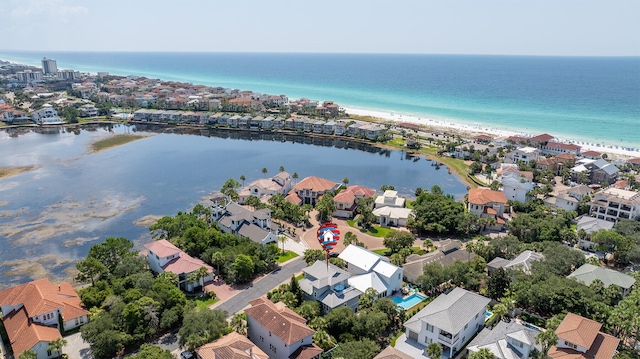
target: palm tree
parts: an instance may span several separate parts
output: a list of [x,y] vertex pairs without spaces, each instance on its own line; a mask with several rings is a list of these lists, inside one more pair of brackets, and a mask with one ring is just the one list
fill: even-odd
[[284,256],[285,252],[285,244],[287,240],[287,237],[283,235],[282,235],[278,237],[278,243],[279,241],[282,245],[282,253]]
[[21,355],[17,358],[20,359],[37,359],[37,354],[32,350],[27,350],[20,354]]
[[226,260],[224,253],[220,252],[221,251],[217,251],[213,253],[212,258],[212,264],[216,265],[216,272],[219,277],[220,275],[220,264],[224,264],[225,258]]
[[440,345],[436,343],[432,343],[426,348],[426,352],[429,357],[433,359],[442,357],[442,349]]
[[296,181],[299,177],[298,173],[296,172],[294,172],[292,176],[292,177],[294,180],[295,183]]
[[539,333],[535,338],[535,343],[542,345],[542,352],[545,358],[547,356],[548,352],[551,347],[557,344],[558,338],[554,330],[547,330]]
[[342,180],[342,184],[343,183],[345,187],[349,184],[349,179],[350,178],[346,177]]
[[236,332],[242,335],[246,335],[247,333],[247,325],[245,319],[245,314],[243,313],[239,313],[234,315],[231,321],[231,328]]
[[59,353],[58,357],[62,356],[62,348],[67,344],[67,340],[66,340],[62,338],[58,338],[50,342],[47,349],[53,353],[54,352]]
[[506,305],[502,304],[496,304],[493,308],[493,313],[497,316],[497,320],[495,321],[500,321],[502,318],[508,314],[508,309]]
[[284,166],[280,166],[279,168],[279,172],[284,172],[285,171],[285,167]]
[[206,267],[202,266],[196,271],[198,278],[198,283],[202,286],[204,286],[204,282],[203,279],[209,275],[208,269]]
[[242,175],[238,178],[242,181],[242,185],[244,188],[244,184],[246,179],[245,175]]
[[491,351],[487,348],[483,348],[478,351],[470,354],[469,359],[491,359],[495,358],[495,357]]
[[266,167],[263,167],[262,169],[262,173],[266,175],[268,171]]
[[323,330],[318,330],[312,335],[313,343],[315,344],[319,347],[326,351],[334,347],[335,347],[336,343],[334,338],[325,331]]

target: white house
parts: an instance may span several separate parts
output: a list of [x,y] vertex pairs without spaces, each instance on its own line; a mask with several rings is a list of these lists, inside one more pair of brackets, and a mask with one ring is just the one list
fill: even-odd
[[389,296],[400,289],[402,285],[403,272],[402,268],[389,263],[389,259],[361,247],[353,245],[348,245],[337,258],[343,259],[346,263],[346,270],[352,275],[348,280],[348,285],[364,292],[369,288],[375,289],[381,297]]
[[295,359],[299,358],[310,359],[318,358],[323,351],[312,342],[313,330],[308,327],[305,319],[287,307],[281,302],[273,303],[264,296],[250,301],[251,306],[245,310],[248,328],[247,337],[264,352],[268,354],[270,359]]
[[[84,308],[78,295],[68,282],[57,285],[51,284],[47,278],[0,290],[0,311],[15,357],[28,350],[33,350],[39,359],[57,357],[61,354],[47,350],[49,343],[61,337],[60,330],[68,331],[76,328],[88,322],[88,311]],[[59,328],[61,323],[64,328]]]
[[241,190],[238,194],[238,203],[243,204],[249,196],[254,196],[258,198],[268,195],[280,194],[284,196],[288,193],[291,188],[291,175],[287,172],[283,171],[271,178],[263,178],[252,182]]
[[412,317],[405,324],[407,338],[426,348],[430,344],[435,342],[443,347],[443,353],[448,357],[452,357],[457,352],[480,330],[484,327],[486,308],[491,300],[487,298],[457,287],[448,294],[442,294]]
[[394,207],[401,208],[405,207],[406,200],[403,198],[398,196],[398,192],[394,190],[386,190],[383,195],[375,198],[375,208],[388,207]]
[[540,253],[534,252],[530,250],[525,250],[512,260],[508,260],[500,257],[495,258],[487,264],[487,268],[490,273],[498,268],[502,268],[506,270],[512,268],[521,270],[525,273],[530,274],[533,262],[543,259],[545,257]]
[[532,147],[524,147],[513,150],[505,155],[505,161],[508,163],[517,163],[520,161],[528,162],[533,161],[537,161],[540,156],[540,150],[536,148]]
[[527,195],[533,188],[532,180],[534,175],[530,172],[520,172],[515,164],[503,164],[501,169],[502,171],[501,175],[498,177],[498,181],[502,184],[502,192],[504,193],[507,200],[513,200],[525,203],[527,199]]
[[[180,288],[191,292],[197,286],[213,280],[213,268],[201,260],[190,256],[178,248],[169,241],[162,239],[144,245],[148,252],[147,256],[150,268],[156,273],[171,272],[178,276]],[[206,268],[208,275],[200,279],[200,283],[192,282],[187,281],[190,274],[196,271],[202,267]]]
[[212,210],[213,214],[213,220],[217,222],[221,230],[226,233],[229,233],[248,238],[257,243],[264,244],[275,242],[278,238],[277,233],[278,225],[271,222],[271,211],[268,209],[250,210],[234,202],[214,202]]
[[535,344],[535,338],[538,332],[514,321],[508,323],[501,320],[493,329],[485,328],[472,340],[466,348],[469,354],[476,352],[482,349],[487,349],[493,354],[495,359],[525,359],[529,358],[534,349],[542,350],[540,346]]
[[482,218],[493,218],[496,222],[493,228],[496,229],[502,229],[506,222],[503,216],[507,205],[507,200],[505,194],[499,191],[495,191],[487,188],[477,188],[473,189],[470,189],[468,195],[468,211]]
[[61,118],[58,115],[57,111],[49,104],[45,104],[42,108],[31,113],[31,117],[33,121],[39,124],[47,125],[56,124],[62,124],[63,122]]
[[619,219],[629,219],[634,220],[640,217],[640,192],[624,190],[616,188],[609,188],[595,194],[591,203],[590,214],[599,219],[615,222]]
[[408,208],[394,207],[384,206],[373,210],[374,215],[381,226],[395,226],[400,227],[405,226],[407,221],[410,217],[412,210]]

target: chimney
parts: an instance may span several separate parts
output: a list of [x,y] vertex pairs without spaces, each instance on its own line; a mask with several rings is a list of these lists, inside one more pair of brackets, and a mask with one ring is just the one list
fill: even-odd
[[58,289],[60,291],[61,291],[61,287],[59,284]]

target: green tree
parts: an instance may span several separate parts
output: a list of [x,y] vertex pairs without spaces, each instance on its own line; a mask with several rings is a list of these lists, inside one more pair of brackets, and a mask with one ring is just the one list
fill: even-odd
[[162,349],[162,348],[156,345],[146,344],[142,344],[139,350],[136,354],[129,357],[129,358],[134,359],[174,359],[174,357],[169,350]]
[[239,178],[242,182],[242,187],[244,187],[244,184],[246,179],[245,175],[241,175]]
[[375,342],[366,338],[359,341],[351,341],[339,343],[337,347],[332,351],[332,358],[355,359],[371,359],[375,357],[380,351],[380,346]]
[[402,231],[390,230],[385,237],[383,243],[386,247],[390,249],[394,254],[404,248],[411,248],[415,239],[415,238],[410,232]]
[[280,235],[277,240],[282,244],[282,255],[286,254],[285,253],[285,245],[287,241],[287,237],[283,235]]
[[349,178],[345,177],[346,178],[343,178],[342,182],[345,187],[349,184],[350,180],[349,182]]
[[219,310],[199,309],[195,307],[185,309],[183,324],[179,331],[179,338],[178,343],[181,347],[185,347],[192,352],[197,348],[226,334],[231,330],[226,320],[227,312]]
[[434,342],[427,346],[426,351],[427,355],[431,358],[440,358],[442,355],[442,347],[438,344]]
[[92,286],[96,285],[95,284],[95,279],[96,279],[107,272],[107,267],[94,257],[88,257],[84,260],[76,263],[76,267],[79,272],[75,278],[76,281],[83,282],[91,281]]
[[497,317],[497,321],[499,321],[503,318],[508,315],[508,309],[506,305],[502,304],[496,304],[493,308],[493,312]]
[[319,249],[309,249],[304,251],[304,259],[307,264],[309,266],[319,260],[325,260],[326,256],[326,255],[324,251]]
[[319,347],[326,351],[336,346],[336,340],[324,330],[318,330],[312,335],[313,343],[315,344]]
[[19,355],[18,359],[37,359],[37,353],[32,350],[26,350]]
[[326,192],[316,204],[315,208],[318,212],[318,221],[322,223],[322,222],[326,222],[330,221],[336,209],[335,204],[333,200],[333,193]]
[[243,283],[249,281],[253,276],[255,268],[254,267],[254,263],[251,257],[243,254],[239,254],[233,263],[233,267],[235,275],[235,281],[239,283]]
[[213,253],[212,258],[211,260],[212,264],[216,266],[216,272],[218,276],[221,275],[220,269],[220,265],[224,265],[225,261],[226,261],[226,257],[222,251],[217,251]]
[[285,167],[284,166],[280,166],[279,168],[279,172],[284,172],[285,171]]
[[535,338],[535,343],[540,344],[542,348],[542,352],[544,355],[546,357],[550,348],[558,343],[558,338],[554,330],[547,330],[539,333]]
[[86,259],[93,258],[105,265],[109,272],[113,272],[118,264],[126,257],[132,257],[137,255],[137,252],[132,252],[133,247],[133,243],[125,238],[107,237],[103,243],[93,245],[90,249]]
[[62,338],[56,338],[56,339],[50,342],[47,348],[47,350],[52,352],[53,353],[59,353],[58,357],[62,357],[62,348],[67,344],[67,340],[66,340]]
[[297,180],[299,177],[298,173],[296,172],[294,172],[292,176],[292,177],[294,180],[294,182],[297,182]]
[[230,178],[225,182],[221,188],[220,192],[232,199],[233,201],[237,201],[238,200],[238,196],[237,189],[240,188],[241,184],[234,179]]
[[263,175],[266,175],[268,172],[267,168],[265,166],[263,169],[262,167],[261,173],[262,171]]
[[371,308],[378,297],[379,294],[375,289],[371,288],[367,288],[363,294],[359,297],[358,304],[358,311],[360,311],[361,312]]
[[366,197],[362,198],[356,198],[356,211],[358,214],[358,224],[361,228],[368,229],[376,222],[376,218],[373,212],[372,208],[374,203],[374,199],[370,197]]
[[482,348],[476,352],[472,352],[469,356],[469,359],[491,359],[495,358],[495,357],[491,351],[487,348]]
[[231,322],[230,324],[233,330],[234,331],[242,335],[246,335],[247,333],[246,313],[236,313],[232,318]]
[[491,298],[495,300],[502,298],[509,287],[510,283],[510,279],[508,274],[506,270],[502,268],[498,268],[490,273],[487,283],[487,295]]

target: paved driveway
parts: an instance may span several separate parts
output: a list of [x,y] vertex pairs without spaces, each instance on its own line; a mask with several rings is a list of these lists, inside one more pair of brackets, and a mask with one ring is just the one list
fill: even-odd
[[67,345],[63,349],[63,353],[67,354],[70,359],[94,359],[90,349],[89,344],[84,341],[81,336],[80,332],[64,337],[67,341]]

